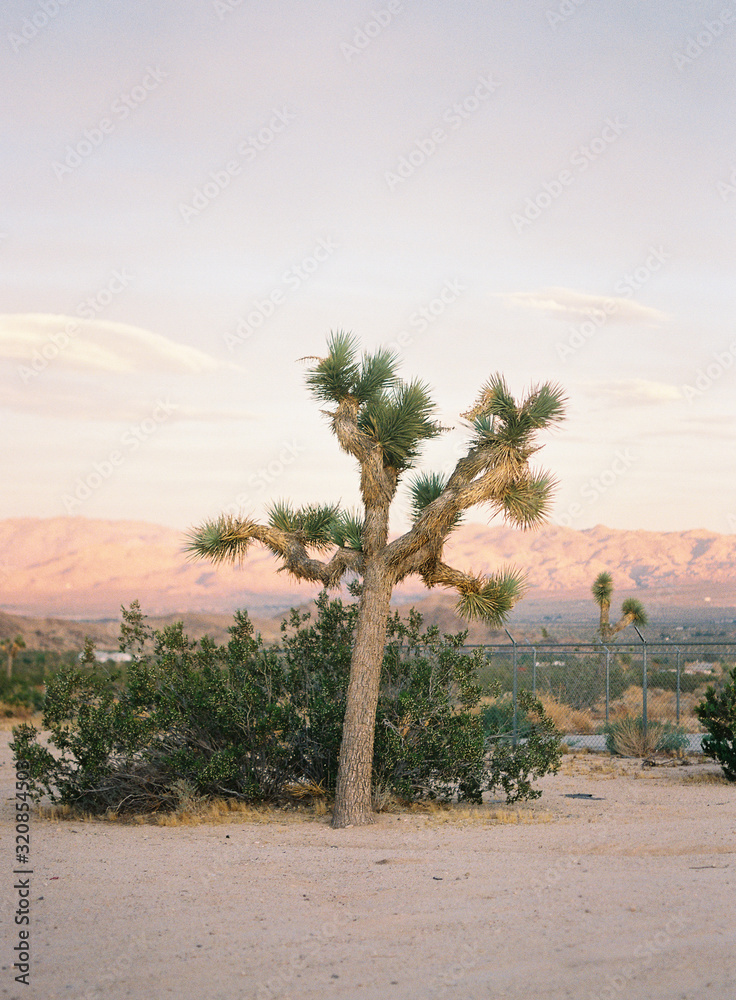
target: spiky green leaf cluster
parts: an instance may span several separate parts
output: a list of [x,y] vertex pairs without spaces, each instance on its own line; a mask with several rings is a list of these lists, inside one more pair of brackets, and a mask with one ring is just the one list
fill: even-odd
[[493,375],[483,387],[479,403],[473,412],[471,446],[478,448],[489,444],[521,451],[527,449],[533,432],[558,422],[564,417],[565,405],[564,391],[558,386],[549,383],[533,388],[524,400],[518,405],[514,399],[503,376],[497,373]]
[[348,548],[358,551],[362,551],[363,543],[363,518],[357,513],[341,511],[333,521],[331,529],[331,539],[334,544],[342,548]]
[[353,335],[340,331],[330,335],[328,339],[328,353],[306,377],[307,386],[316,398],[323,401],[339,402],[351,393],[360,374],[360,370],[357,360],[357,340]]
[[[426,508],[433,502],[440,497],[446,487],[448,478],[439,473],[430,472],[419,474],[412,479],[409,484],[412,521],[416,521]],[[458,513],[452,521],[452,527],[456,526],[462,519],[462,514]]]
[[554,479],[547,473],[537,473],[506,487],[503,499],[503,509],[507,518],[520,527],[527,528],[534,526],[546,518],[549,513],[553,489],[556,484]]
[[443,430],[432,418],[435,407],[426,384],[414,379],[411,383],[399,383],[392,391],[381,393],[360,411],[358,422],[360,429],[383,447],[384,465],[402,471],[412,466],[418,456],[421,442],[438,436]]
[[256,525],[248,520],[237,520],[229,515],[220,515],[187,533],[184,551],[192,558],[207,558],[215,564],[225,562],[238,562],[243,559],[253,539],[250,531]]
[[610,602],[613,590],[613,582],[611,574],[607,572],[601,572],[593,583],[591,590],[595,600],[599,605],[603,603]]
[[307,386],[317,399],[339,404],[350,398],[357,404],[358,427],[369,437],[381,445],[384,453],[384,465],[402,471],[411,466],[418,454],[420,442],[439,435],[441,428],[432,418],[435,408],[427,387],[420,381],[404,382],[397,375],[398,360],[394,352],[383,348],[371,354],[365,353],[359,356],[357,340],[350,334],[339,332],[328,337],[328,353],[307,375]]
[[358,339],[342,330],[330,335],[327,342],[328,354],[306,376],[307,387],[317,399],[328,402],[339,403],[347,397],[352,397],[360,404],[367,404],[398,384],[396,354],[384,347],[372,354],[364,353],[359,357]]
[[327,549],[333,544],[332,535],[333,526],[339,515],[339,505],[308,505],[295,509],[286,501],[277,501],[267,510],[268,522],[271,526],[294,535],[307,545],[319,550]]
[[457,614],[466,619],[478,619],[493,627],[498,627],[503,623],[523,592],[524,586],[524,576],[519,570],[509,569],[484,580],[478,589],[469,589],[460,596],[456,609]]
[[648,624],[648,617],[641,602],[634,598],[626,598],[622,604],[622,614],[626,616],[633,615],[633,623],[637,625],[644,626]]
[[372,354],[363,354],[359,374],[353,386],[352,393],[360,404],[367,404],[379,398],[382,393],[395,387],[399,381],[396,373],[397,361],[396,355],[388,349],[382,348]]

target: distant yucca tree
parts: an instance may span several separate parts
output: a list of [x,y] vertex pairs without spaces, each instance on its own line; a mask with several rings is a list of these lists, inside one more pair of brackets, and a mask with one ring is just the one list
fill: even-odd
[[0,650],[4,652],[7,656],[6,667],[6,672],[8,681],[12,679],[14,661],[17,655],[22,649],[26,648],[26,644],[22,636],[18,635],[13,639],[6,638],[0,642]]
[[[457,610],[465,618],[478,618],[498,627],[522,594],[522,575],[510,568],[490,576],[472,576],[442,562],[444,544],[466,509],[482,503],[523,529],[545,522],[554,484],[550,475],[529,467],[536,432],[562,419],[565,401],[560,387],[548,383],[534,388],[517,404],[500,374],[493,375],[485,385],[475,406],[463,416],[470,434],[467,451],[447,478],[433,473],[418,475],[410,483],[413,525],[405,534],[389,542],[389,511],[401,477],[416,464],[421,444],[445,431],[433,418],[435,406],[424,382],[404,382],[397,376],[398,357],[386,348],[361,356],[354,336],[339,332],[329,336],[327,356],[315,360],[305,379],[313,397],[333,407],[326,412],[340,447],[358,461],[363,509],[358,515],[341,510],[338,505],[310,505],[296,509],[284,501],[271,506],[267,524],[224,515],[189,532],[189,553],[216,562],[239,562],[255,539],[271,550],[294,576],[335,588],[346,575],[356,575],[362,580],[338,772],[333,825],[339,827],[372,823],[371,790],[374,729],[390,599],[395,585],[411,574],[417,574],[429,588],[438,585],[456,589],[461,594]],[[332,553],[321,560],[311,553]]]
[[626,598],[622,604],[622,617],[615,625],[611,625],[609,618],[611,601],[613,590],[613,582],[611,574],[607,572],[603,572],[598,575],[591,588],[593,596],[600,609],[599,633],[602,641],[607,642],[630,624],[645,626],[648,622],[648,617],[641,602],[633,598]]

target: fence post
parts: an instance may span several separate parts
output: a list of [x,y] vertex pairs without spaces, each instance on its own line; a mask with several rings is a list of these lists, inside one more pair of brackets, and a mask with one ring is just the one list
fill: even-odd
[[605,694],[605,720],[607,726],[609,722],[610,687],[610,650],[605,645],[604,647],[606,654]]
[[679,726],[680,718],[680,696],[681,686],[680,688],[681,680],[681,651],[680,647],[677,647],[677,659],[676,682],[676,722]]
[[528,639],[523,640],[531,647],[533,654],[532,686],[532,697],[536,699],[536,682],[537,660],[537,652],[536,647],[532,646]]
[[633,626],[643,644],[643,663],[642,686],[642,719],[643,739],[645,746],[647,739],[648,724],[647,715],[647,652],[646,641],[636,625]]
[[512,692],[513,708],[512,739],[512,745],[515,749],[517,743],[518,722],[517,717],[518,679],[517,648],[517,643],[508,630],[509,629],[503,628],[512,643],[513,655],[513,694]]

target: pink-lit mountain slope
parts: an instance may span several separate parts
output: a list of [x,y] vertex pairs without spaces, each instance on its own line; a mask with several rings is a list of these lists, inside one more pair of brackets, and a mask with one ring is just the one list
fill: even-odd
[[[175,529],[142,522],[93,520],[82,518],[0,520],[0,609],[10,614],[49,615],[74,618],[117,617],[121,606],[137,598],[148,615],[159,615],[185,611],[228,612],[241,606],[261,615],[307,601],[318,592],[318,587],[299,583],[277,571],[277,561],[263,549],[255,546],[241,568],[215,567],[205,562],[189,562],[182,552],[183,534]],[[488,573],[510,563],[527,572],[529,605],[588,599],[592,581],[602,569],[613,573],[617,601],[628,594],[661,598],[681,605],[700,604],[709,599],[714,607],[736,605],[736,537],[700,530],[668,533],[614,530],[601,526],[581,531],[551,526],[533,533],[469,523],[459,528],[446,548],[447,561],[461,568]],[[397,600],[429,596],[419,580],[413,578],[396,590]]]

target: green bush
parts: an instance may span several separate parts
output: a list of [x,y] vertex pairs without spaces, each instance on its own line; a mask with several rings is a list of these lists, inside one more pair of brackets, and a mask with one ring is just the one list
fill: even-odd
[[557,773],[562,755],[561,735],[544,711],[543,705],[528,692],[523,690],[518,693],[516,728],[514,735],[513,702],[506,697],[483,709],[481,716],[488,753],[487,762],[489,773],[487,784],[488,789],[502,788],[509,802],[540,797],[541,792],[532,786],[533,780],[547,773]]
[[704,699],[695,709],[695,714],[709,734],[703,738],[703,752],[721,765],[725,777],[730,781],[736,781],[736,665],[727,675],[730,679],[725,682],[720,690],[711,685],[707,688]]
[[[318,598],[316,618],[293,611],[283,624],[281,649],[265,649],[244,611],[236,613],[228,644],[219,647],[206,637],[198,643],[189,641],[180,622],[155,633],[147,626],[136,601],[123,615],[120,647],[133,655],[124,672],[96,662],[92,644],[88,642],[82,661],[64,665],[48,682],[43,724],[56,754],[40,743],[36,729],[28,724],[15,728],[12,747],[17,757],[28,761],[34,795],[49,794],[53,800],[93,811],[142,812],[177,808],[184,786],[197,797],[230,796],[253,802],[278,800],[292,784],[319,784],[326,793],[334,791],[357,606],[329,600],[325,592]],[[481,694],[475,679],[482,652],[467,656],[461,649],[465,634],[440,637],[435,627],[421,632],[422,617],[411,611],[407,623],[394,614],[389,623],[375,734],[374,783],[406,799],[424,798],[481,800],[483,790],[501,786],[510,801],[537,796],[530,779],[558,767],[559,745],[537,702],[524,708],[535,717],[536,727],[518,747],[490,737],[474,709]]]

